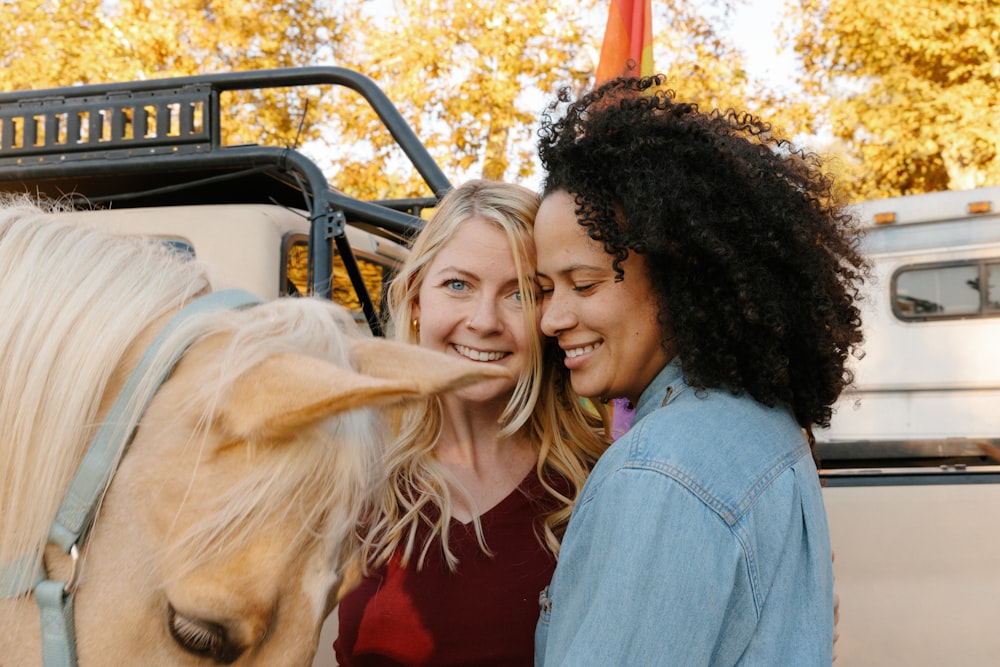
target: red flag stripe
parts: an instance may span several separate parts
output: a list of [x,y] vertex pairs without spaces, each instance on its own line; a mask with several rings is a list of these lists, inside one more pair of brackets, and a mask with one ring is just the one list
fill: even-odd
[[[654,74],[652,52],[652,23],[651,0],[611,0],[607,24],[596,74],[597,85],[624,74],[646,76]],[[631,59],[639,69],[629,69],[628,64]]]

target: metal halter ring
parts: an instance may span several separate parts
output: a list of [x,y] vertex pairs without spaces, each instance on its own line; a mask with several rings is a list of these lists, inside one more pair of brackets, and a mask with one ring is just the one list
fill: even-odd
[[69,555],[70,555],[72,566],[70,577],[64,587],[64,593],[68,595],[73,593],[78,583],[78,577],[79,573],[78,569],[79,553],[77,545],[73,544],[70,549]]

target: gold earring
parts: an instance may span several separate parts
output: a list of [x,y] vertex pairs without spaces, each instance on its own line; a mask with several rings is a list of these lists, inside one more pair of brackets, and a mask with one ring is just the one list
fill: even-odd
[[414,335],[419,335],[420,329],[419,322],[418,318],[413,318],[411,322],[411,329]]

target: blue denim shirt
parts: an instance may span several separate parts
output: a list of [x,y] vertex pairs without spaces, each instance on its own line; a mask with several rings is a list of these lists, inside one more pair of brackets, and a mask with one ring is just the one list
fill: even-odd
[[833,638],[833,580],[829,534],[818,476],[803,432],[787,409],[765,407],[747,396],[736,397],[725,391],[696,391],[685,384],[677,361],[668,364],[641,395],[632,428],[603,455],[583,488],[567,530],[552,583],[539,600],[543,611],[536,631],[536,665],[595,666],[764,666],[769,667],[831,665]]

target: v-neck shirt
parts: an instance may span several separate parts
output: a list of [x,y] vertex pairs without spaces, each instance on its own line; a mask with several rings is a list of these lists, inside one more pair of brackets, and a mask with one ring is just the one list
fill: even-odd
[[[368,577],[341,601],[338,611],[340,634],[334,645],[340,667],[400,666],[513,666],[533,664],[533,636],[538,614],[538,595],[551,579],[556,560],[540,541],[543,517],[557,507],[557,502],[545,492],[533,469],[517,488],[480,517],[484,537],[492,555],[484,553],[477,540],[473,522],[450,521],[449,546],[459,561],[455,571],[448,570],[437,538],[430,549],[423,567],[417,570],[414,557],[406,568],[401,565],[401,550],[396,553],[386,567]],[[418,531],[418,548],[426,541],[426,529]]]

